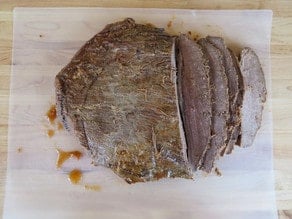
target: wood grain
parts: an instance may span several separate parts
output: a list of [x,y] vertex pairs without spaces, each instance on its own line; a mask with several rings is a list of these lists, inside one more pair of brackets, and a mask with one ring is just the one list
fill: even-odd
[[[12,26],[12,9],[16,6],[26,6],[30,7],[37,6],[77,6],[122,7],[150,7],[173,8],[219,9],[272,9],[274,13],[271,48],[272,74],[272,85],[274,133],[274,164],[276,185],[277,203],[280,218],[291,218],[292,212],[292,149],[291,145],[292,139],[292,88],[292,76],[291,72],[292,66],[292,2],[288,0],[286,1],[253,1],[255,0],[242,1],[238,0],[234,1],[193,1],[161,1],[159,0],[146,2],[141,0],[129,1],[118,1],[114,0],[106,1],[94,1],[86,0],[82,1],[76,0],[46,1],[24,0],[11,1],[10,0],[1,1],[0,14],[0,113],[0,206],[3,205],[4,190],[6,166],[8,106],[11,56]],[[2,215],[2,210],[0,210],[0,215]]]

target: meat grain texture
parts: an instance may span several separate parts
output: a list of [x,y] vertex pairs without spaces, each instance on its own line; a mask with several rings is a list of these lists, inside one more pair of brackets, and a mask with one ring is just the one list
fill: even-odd
[[207,172],[211,172],[220,153],[230,153],[236,143],[241,139],[241,146],[251,146],[261,122],[262,108],[266,93],[264,77],[256,54],[250,49],[244,49],[241,55],[240,69],[236,56],[227,47],[221,37],[208,37],[195,42],[185,35],[171,36],[162,29],[148,25],[136,24],[132,18],[108,25],[85,44],[72,59],[70,63],[57,74],[55,81],[57,114],[66,129],[76,136],[83,147],[87,148],[95,165],[102,165],[110,168],[129,183],[157,180],[161,178],[181,177],[189,179],[193,177],[193,171],[201,169]]
[[223,55],[220,50],[215,47],[205,39],[200,39],[198,42],[201,46],[203,50],[206,55],[210,67],[209,74],[210,81],[211,103],[212,112],[211,125],[211,137],[210,146],[206,152],[201,168],[207,172],[211,172],[213,167],[219,151],[224,148],[227,140],[227,123],[229,116],[229,102],[227,78],[223,64]]
[[179,127],[179,120],[177,110],[174,74],[171,61],[171,56],[173,49],[174,38],[165,33],[162,29],[136,24],[132,18],[124,21],[111,24],[85,44],[72,60],[56,77],[57,103],[57,112],[66,128],[73,131],[83,146],[89,149],[93,160],[96,165],[103,165],[110,168],[128,182],[148,181],[166,177],[178,177],[191,178],[191,173],[187,161],[186,152],[181,139]]
[[223,64],[224,67],[228,85],[229,106],[228,127],[227,136],[227,140],[225,146],[220,150],[221,156],[225,153],[229,154],[232,150],[237,141],[240,134],[241,115],[240,115],[242,104],[243,87],[242,76],[239,68],[239,64],[236,57],[232,51],[226,46],[224,40],[220,37],[209,36],[205,38],[211,43],[218,49],[219,49],[222,54]]
[[209,146],[211,138],[211,116],[212,112],[211,103],[211,96],[208,61],[201,48],[198,44],[184,35],[179,36],[178,71],[178,89],[180,96],[180,105],[183,121],[186,139],[189,162],[190,162],[194,170],[197,170],[202,164],[203,158]]

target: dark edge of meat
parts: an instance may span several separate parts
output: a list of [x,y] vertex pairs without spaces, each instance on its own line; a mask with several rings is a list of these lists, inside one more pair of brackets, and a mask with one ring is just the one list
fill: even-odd
[[[80,142],[82,146],[88,149],[89,149],[86,134],[84,131],[84,125],[80,117],[81,116],[75,115],[74,119],[69,117],[68,113],[67,102],[66,94],[66,90],[68,89],[63,89],[67,86],[65,82],[67,79],[62,76],[58,74],[55,79],[56,95],[56,103],[60,103],[56,105],[56,109],[58,118],[60,119],[63,125],[67,131],[72,132],[76,135]],[[85,51],[84,52],[85,44],[71,60],[75,60],[79,58]],[[61,70],[61,72],[65,71],[68,69],[72,70],[69,64]],[[85,92],[89,89],[87,87],[83,87],[83,92]],[[94,40],[92,39],[87,42],[90,43]],[[85,98],[82,100],[79,98],[80,101],[85,101]]]
[[178,69],[181,69],[182,59],[181,55],[179,52],[179,47],[176,45],[179,45],[179,42],[178,37],[174,37],[172,52],[172,58],[171,56],[172,61],[173,75],[175,87],[176,95],[177,102],[176,100],[177,108],[177,112],[179,119],[179,125],[180,133],[183,149],[183,155],[186,161],[188,161],[188,157],[187,152],[188,154],[188,148],[186,140],[185,130],[184,126],[183,117],[180,106],[181,106],[182,102],[182,95],[181,88],[182,87],[178,86],[180,79],[178,78],[182,75],[178,74]]
[[241,141],[240,144],[241,147],[248,147],[252,145],[256,136],[257,132],[261,125],[263,113],[263,106],[266,100],[267,90],[266,91],[265,79],[263,71],[258,57],[254,51],[250,48],[245,48],[241,51],[240,62],[240,68],[242,73],[243,79],[244,88],[243,105],[241,114],[242,116]]
[[183,61],[182,55],[180,51],[179,46],[180,40],[179,42],[179,37],[176,37],[175,41],[174,54],[174,58],[176,70],[176,90],[178,109],[178,116],[179,116],[182,130],[180,130],[180,134],[183,135],[183,139],[186,146],[186,152],[185,150],[186,157],[189,163],[188,152],[188,145],[187,138],[185,130],[185,126],[184,117],[182,106],[183,102],[181,82],[181,73],[183,70],[183,64],[182,59]]
[[227,135],[227,123],[229,116],[229,100],[227,80],[223,63],[223,56],[219,49],[218,49],[205,39],[203,38],[198,41],[198,43],[202,48],[205,55],[208,58],[210,67],[209,74],[211,93],[212,119],[211,130],[212,135],[210,143],[210,147],[205,154],[201,169],[207,172],[211,172],[215,161],[218,156],[220,149],[224,148],[226,143]]
[[227,145],[225,153],[227,154],[231,154],[232,150],[234,149],[234,145],[238,145],[239,147],[241,140],[241,113],[243,101],[244,89],[243,79],[241,71],[239,65],[238,59],[232,50],[228,48],[229,51],[233,61],[235,67],[238,74],[238,85],[239,91],[236,100],[236,106],[235,117],[240,119],[239,120],[235,125],[235,126],[234,130],[231,133],[230,140]]
[[180,108],[182,116],[186,138],[188,159],[194,171],[198,169],[202,164],[203,158],[210,143],[211,134],[210,130],[211,124],[211,99],[210,95],[209,72],[208,60],[205,58],[200,46],[195,42],[184,35],[179,35],[179,44],[177,49],[179,57],[177,61],[178,71],[178,87]]

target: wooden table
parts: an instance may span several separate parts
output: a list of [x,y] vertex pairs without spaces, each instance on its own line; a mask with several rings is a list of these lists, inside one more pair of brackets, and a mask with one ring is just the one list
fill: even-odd
[[92,1],[88,0],[80,1],[74,0],[68,1],[64,0],[58,1],[53,0],[44,2],[33,0],[2,0],[0,4],[0,107],[0,158],[0,215],[2,215],[2,209],[4,197],[7,149],[8,116],[10,71],[12,40],[13,8],[22,6],[33,7],[78,7],[82,6],[115,7],[146,7],[169,8],[202,9],[272,9],[274,13],[272,33],[271,52],[272,74],[272,94],[273,110],[274,132],[274,155],[275,187],[278,211],[281,218],[292,218],[292,116],[292,73],[288,70],[292,69],[292,1],[288,0],[268,1],[252,0],[242,1],[238,0],[228,1],[206,1],[202,2],[183,0],[184,1],[158,0],[152,1],[134,0],[116,1],[118,0],[100,1]]

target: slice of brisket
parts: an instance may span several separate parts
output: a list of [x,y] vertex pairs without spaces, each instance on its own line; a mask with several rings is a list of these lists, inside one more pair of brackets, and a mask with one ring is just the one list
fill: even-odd
[[263,104],[266,100],[266,95],[267,93],[265,85],[265,80],[258,56],[256,54],[251,48],[246,48],[242,50],[240,58],[240,68],[242,73],[243,79],[244,89],[243,104],[241,114],[242,114],[241,133],[241,141],[240,145],[243,147],[248,147],[252,145],[257,132],[260,127],[262,119]]
[[207,172],[211,172],[214,165],[215,160],[218,156],[218,152],[225,147],[227,136],[227,121],[229,117],[229,99],[227,81],[225,70],[223,63],[223,56],[219,49],[218,49],[205,39],[203,38],[198,41],[198,43],[202,47],[206,57],[208,58],[210,68],[209,73],[210,84],[211,92],[211,106],[212,110],[211,127],[211,138],[210,147],[205,154],[201,169]]
[[211,132],[211,98],[209,78],[209,71],[208,60],[204,55],[201,47],[195,42],[182,34],[179,38],[177,58],[178,64],[178,89],[180,100],[180,105],[186,138],[188,159],[194,170],[196,170],[201,166],[204,155],[210,144]]
[[232,58],[236,71],[238,75],[238,85],[239,91],[236,100],[236,109],[233,115],[233,121],[235,125],[235,128],[232,130],[229,142],[228,143],[225,152],[226,154],[230,154],[232,151],[234,147],[234,145],[238,145],[239,147],[241,140],[241,120],[242,116],[241,113],[243,101],[244,89],[243,79],[241,71],[239,65],[238,59],[234,53],[231,49],[228,49]]
[[107,25],[105,29],[96,35],[84,45],[65,68],[56,76],[57,112],[65,127],[75,133],[83,146],[89,149],[93,160],[96,165],[103,165],[110,168],[129,183],[134,182],[156,180],[163,177],[176,177],[191,178],[191,173],[187,162],[186,149],[182,142],[179,126],[179,118],[177,109],[176,82],[171,59],[174,45],[174,38],[166,33],[161,29],[146,25],[136,24],[133,19],[127,19],[123,21]]
[[225,69],[225,73],[227,77],[228,84],[229,106],[229,111],[228,128],[226,145],[221,150],[221,156],[225,153],[231,153],[232,150],[237,140],[240,133],[240,125],[241,121],[240,110],[242,106],[242,101],[243,89],[242,78],[238,62],[233,52],[229,49],[227,47],[224,42],[223,38],[219,37],[211,36],[207,36],[207,40],[220,50],[223,56],[223,64]]

